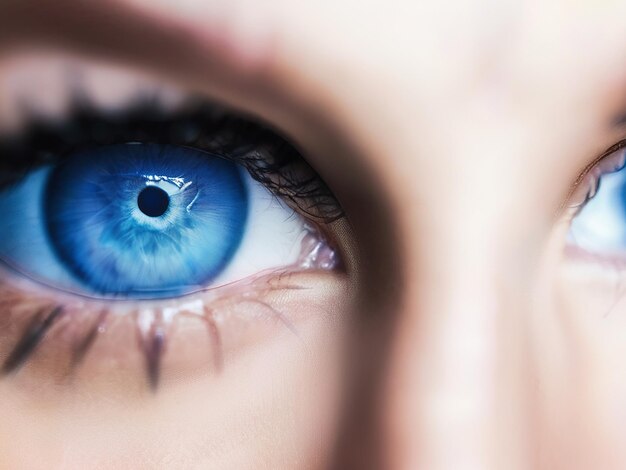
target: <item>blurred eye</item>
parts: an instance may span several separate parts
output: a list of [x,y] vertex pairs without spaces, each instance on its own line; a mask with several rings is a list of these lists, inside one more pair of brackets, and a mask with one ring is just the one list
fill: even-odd
[[583,182],[585,193],[582,202],[577,206],[578,211],[572,221],[568,238],[571,245],[592,254],[613,254],[626,256],[626,149],[618,149],[600,161],[585,177]]
[[[241,166],[217,155],[186,147],[145,143],[132,143],[105,146],[72,153],[60,165],[44,167],[30,175],[18,185],[0,193],[0,257],[18,271],[41,282],[58,288],[100,296],[151,298],[180,295],[204,288],[234,281],[266,269],[286,266],[295,262],[299,253],[299,243],[306,232],[304,220],[276,198]],[[244,260],[237,253],[247,246]]]

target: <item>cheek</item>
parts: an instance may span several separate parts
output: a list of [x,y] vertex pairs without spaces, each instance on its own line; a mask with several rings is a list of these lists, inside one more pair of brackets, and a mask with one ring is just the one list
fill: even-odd
[[626,419],[626,370],[623,363],[626,358],[626,308],[623,273],[619,273],[608,266],[599,266],[569,259],[560,269],[557,287],[558,299],[555,308],[559,310],[560,323],[562,327],[564,354],[569,351],[564,359],[568,362],[572,378],[578,381],[577,388],[581,394],[590,400],[595,398],[595,406],[600,408],[599,413],[616,425]]
[[568,458],[572,468],[619,468],[626,457],[623,445],[623,436],[626,429],[626,317],[625,277],[612,267],[582,259],[562,250],[552,266],[546,269],[542,282],[544,288],[536,300],[535,307],[529,314],[530,361],[534,385],[528,390],[538,433],[537,440],[546,449],[552,446]]
[[[181,468],[192,465],[207,468],[288,468],[295,462],[306,462],[324,467],[326,462],[320,460],[331,454],[339,414],[339,400],[345,371],[341,360],[345,336],[346,312],[349,307],[345,280],[336,280],[310,292],[308,306],[286,298],[281,301],[291,312],[297,303],[301,310],[294,315],[297,334],[268,327],[262,339],[228,361],[221,374],[170,374],[171,378],[156,395],[148,392],[139,397],[128,396],[106,387],[106,379],[88,392],[83,380],[76,379],[77,390],[48,388],[40,394],[26,393],[10,381],[0,383],[2,422],[9,425],[0,425],[0,451],[3,466],[14,467],[16,463],[30,468],[66,466],[73,468],[88,468],[94,461],[106,463],[103,468],[125,468],[130,460],[151,467]],[[71,441],[71,452],[64,450]],[[172,348],[183,348],[180,343]]]

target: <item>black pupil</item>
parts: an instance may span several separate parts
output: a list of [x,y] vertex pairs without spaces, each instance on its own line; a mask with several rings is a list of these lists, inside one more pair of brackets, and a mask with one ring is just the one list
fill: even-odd
[[170,200],[168,194],[160,188],[155,186],[148,186],[139,193],[137,202],[140,210],[146,215],[150,217],[158,217],[164,214],[168,209]]

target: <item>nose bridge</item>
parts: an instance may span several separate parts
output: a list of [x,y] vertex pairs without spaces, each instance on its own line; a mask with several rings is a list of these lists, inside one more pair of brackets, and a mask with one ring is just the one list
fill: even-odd
[[415,211],[406,215],[408,223],[407,233],[419,234],[407,250],[406,273],[409,284],[397,331],[400,339],[393,355],[388,389],[391,396],[391,460],[396,468],[453,469],[478,469],[515,468],[511,462],[523,463],[525,436],[525,393],[519,386],[524,370],[523,288],[519,285],[523,276],[510,265],[512,247],[523,238],[517,215],[525,210],[519,205],[520,175],[513,168],[514,157],[502,158],[503,147],[488,144],[490,137],[473,135],[468,139],[461,135],[451,144],[442,144],[440,150],[457,158],[443,157],[441,165],[448,168],[432,186],[439,189],[429,192],[422,204],[405,205]]

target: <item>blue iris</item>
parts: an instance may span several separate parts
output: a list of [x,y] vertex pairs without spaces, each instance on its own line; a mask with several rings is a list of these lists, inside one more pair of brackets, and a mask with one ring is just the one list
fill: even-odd
[[240,168],[232,162],[195,149],[160,144],[123,144],[102,147],[75,153],[50,173],[45,189],[43,211],[47,235],[56,255],[78,280],[98,293],[140,297],[176,295],[206,285],[226,267],[239,246],[244,233],[248,212],[248,195]]

